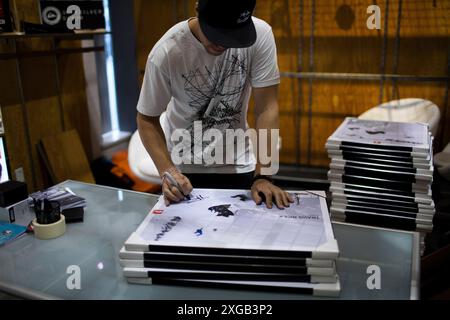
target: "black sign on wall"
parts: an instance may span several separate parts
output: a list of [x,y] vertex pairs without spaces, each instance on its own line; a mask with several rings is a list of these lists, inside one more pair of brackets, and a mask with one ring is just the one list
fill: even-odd
[[11,32],[12,30],[12,26],[11,21],[9,4],[9,0],[0,0],[0,32]]
[[85,1],[45,1],[41,0],[40,3],[41,19],[43,24],[54,26],[60,28],[65,28],[69,30],[86,29],[101,29],[105,28],[105,23],[103,1],[99,0]]

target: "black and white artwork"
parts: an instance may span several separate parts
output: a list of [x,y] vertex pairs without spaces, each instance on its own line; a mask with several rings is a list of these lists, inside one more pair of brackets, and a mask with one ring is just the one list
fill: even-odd
[[386,147],[393,146],[410,148],[417,151],[429,149],[429,140],[428,125],[423,123],[409,123],[385,121],[366,120],[348,117],[327,141],[333,143],[338,143],[342,141],[357,143],[376,145],[380,145]]
[[353,223],[358,223],[405,230],[428,231],[432,230],[435,211],[431,187],[433,180],[433,137],[429,132],[427,124],[419,123],[404,123],[385,121],[362,120],[355,118],[347,118],[335,132],[329,137],[325,146],[331,161],[328,176],[332,198],[330,210],[333,219]]
[[282,210],[275,207],[269,209],[264,205],[257,205],[251,199],[249,191],[239,190],[195,189],[192,193],[191,198],[201,196],[203,200],[193,202],[185,201],[167,207],[161,198],[138,228],[125,243],[126,250],[135,251],[151,251],[151,246],[157,246],[159,251],[177,250],[173,248],[209,248],[210,250],[221,249],[285,251],[295,251],[312,253],[312,257],[319,257],[323,259],[334,259],[338,254],[338,248],[333,233],[323,192],[319,191],[313,193],[303,192],[293,192],[298,200],[289,207]]

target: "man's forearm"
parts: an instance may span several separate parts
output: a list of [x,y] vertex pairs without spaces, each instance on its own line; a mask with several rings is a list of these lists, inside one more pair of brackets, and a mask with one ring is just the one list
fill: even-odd
[[174,166],[169,153],[168,150],[165,137],[159,121],[159,117],[149,117],[138,113],[137,120],[138,130],[142,141],[145,148],[154,162],[156,167],[161,175],[169,168]]
[[[262,128],[267,130],[267,139],[258,142],[259,149],[264,145],[266,146],[267,158],[272,160],[275,156],[271,152],[278,152],[277,147],[278,141],[272,141],[272,129],[279,129],[279,107],[277,99],[278,91],[278,85],[262,88],[254,88],[255,107],[256,115],[257,115],[255,128],[258,133],[258,141],[259,139],[259,132]],[[259,157],[260,153],[258,150],[256,167],[255,171],[255,175],[261,174],[261,168],[267,168],[272,166],[272,163],[262,164]],[[278,139],[277,134],[273,139]],[[272,149],[272,144],[276,147]]]
[[[262,129],[267,129],[267,139],[258,142],[259,148],[264,144],[266,145],[267,157],[271,159],[272,157],[272,143],[278,144],[278,141],[271,141],[272,136],[271,131],[273,129],[279,129],[279,124],[278,103],[272,103],[272,105],[268,105],[257,117],[256,122],[256,129],[258,133]],[[257,161],[255,171],[255,175],[261,174],[261,168],[270,167],[271,164],[261,164],[261,160],[258,154]]]

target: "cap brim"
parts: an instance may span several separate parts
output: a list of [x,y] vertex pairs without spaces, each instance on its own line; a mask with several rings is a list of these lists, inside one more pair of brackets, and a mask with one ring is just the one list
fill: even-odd
[[256,41],[257,37],[255,27],[251,19],[249,23],[245,24],[243,27],[234,29],[225,29],[212,27],[205,22],[201,19],[199,19],[200,26],[203,33],[204,33],[208,40],[215,44],[228,48],[243,48],[252,46]]

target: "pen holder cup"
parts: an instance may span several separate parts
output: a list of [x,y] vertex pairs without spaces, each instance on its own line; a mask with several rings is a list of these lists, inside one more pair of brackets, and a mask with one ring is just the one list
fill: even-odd
[[33,219],[32,223],[34,232],[36,238],[44,240],[56,238],[64,234],[66,229],[66,227],[65,216],[61,214],[60,216],[60,220],[54,223],[50,224],[41,224],[37,223],[37,219]]

